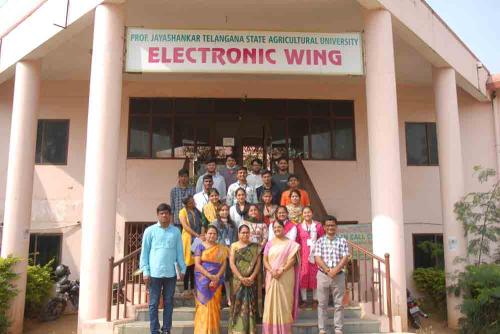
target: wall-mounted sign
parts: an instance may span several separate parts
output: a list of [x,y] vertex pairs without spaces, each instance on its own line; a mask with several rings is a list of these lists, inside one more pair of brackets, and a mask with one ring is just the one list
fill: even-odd
[[[369,252],[373,252],[372,227],[372,223],[366,224],[354,224],[338,225],[337,230],[338,235],[339,235],[369,251]],[[353,258],[357,259],[359,254],[356,250],[353,255],[352,253]],[[360,256],[363,258],[363,255]]]
[[235,138],[233,137],[223,137],[223,146],[234,146],[235,144]]
[[289,32],[231,31],[177,30],[158,30],[138,28],[127,28],[127,48],[125,70],[129,72],[188,72],[221,73],[269,73],[292,74],[349,75],[363,75],[362,41],[360,33],[311,33]]

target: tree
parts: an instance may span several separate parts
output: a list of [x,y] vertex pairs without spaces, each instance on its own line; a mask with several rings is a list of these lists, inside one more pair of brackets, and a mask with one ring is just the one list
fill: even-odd
[[[491,243],[496,243],[500,238],[500,182],[496,181],[491,187],[489,191],[483,192],[472,192],[465,195],[460,201],[456,203],[454,211],[457,215],[457,219],[463,224],[464,231],[469,240],[467,252],[469,256],[478,257],[474,264],[478,265],[485,262],[484,258],[491,255]],[[495,169],[485,169],[480,166],[474,166],[474,172],[481,184],[487,182],[489,178],[496,176]]]

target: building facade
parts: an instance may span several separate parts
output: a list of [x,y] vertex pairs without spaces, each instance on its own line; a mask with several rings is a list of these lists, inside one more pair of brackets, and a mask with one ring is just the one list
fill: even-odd
[[[491,95],[499,83],[424,1],[349,0],[300,2],[277,0],[264,3],[220,1],[215,2],[134,0],[124,1],[37,1],[22,9],[8,1],[4,7],[17,14],[1,21],[0,80],[0,217],[2,221],[2,256],[13,254],[25,260],[30,252],[46,258],[55,257],[81,279],[80,325],[105,316],[107,265],[109,256],[122,257],[130,250],[132,227],[154,221],[157,203],[170,201],[169,194],[187,157],[194,166],[208,154],[215,155],[222,161],[227,153],[235,153],[242,160],[250,150],[264,159],[269,168],[278,156],[301,157],[327,211],[346,223],[371,224],[374,254],[391,254],[393,312],[400,320],[403,329],[406,325],[406,287],[413,289],[411,274],[415,267],[428,265],[429,260],[414,246],[425,239],[444,243],[446,271],[455,270],[454,257],[465,254],[466,242],[453,214],[453,204],[467,192],[485,189],[473,177],[473,165],[498,168],[499,121],[497,99]],[[339,60],[329,54],[304,66],[301,72],[271,71],[238,67],[228,70],[189,63],[188,51],[183,50],[184,64],[176,71],[166,65],[175,55],[162,54],[161,49],[149,51],[150,64],[165,63],[163,68],[149,68],[141,61],[129,68],[132,49],[130,30],[143,26],[159,34],[165,30],[235,33],[248,32],[268,36],[272,32],[299,34],[331,34],[351,32],[359,35],[361,72],[329,73],[317,69],[324,60],[324,70]],[[18,266],[21,292],[13,306],[14,333],[21,333],[26,260]],[[448,297],[449,324],[456,326],[458,301]],[[207,39],[195,47],[209,47],[214,40]],[[223,58],[206,54],[220,64]],[[260,39],[252,42],[267,48]],[[306,49],[301,41],[297,49]]]

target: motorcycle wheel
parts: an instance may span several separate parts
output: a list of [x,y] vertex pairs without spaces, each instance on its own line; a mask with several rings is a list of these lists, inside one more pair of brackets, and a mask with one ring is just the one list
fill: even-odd
[[57,320],[63,313],[66,307],[66,301],[61,299],[51,299],[43,309],[40,315],[40,320],[44,322]]
[[412,327],[415,329],[420,329],[421,327],[421,320],[419,316],[417,314],[416,316],[412,316],[412,321],[411,319]]

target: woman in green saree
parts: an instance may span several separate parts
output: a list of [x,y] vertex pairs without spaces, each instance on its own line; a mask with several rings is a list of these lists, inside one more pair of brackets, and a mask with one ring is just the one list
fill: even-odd
[[239,240],[231,245],[230,256],[230,266],[233,273],[232,284],[232,289],[233,293],[228,330],[229,334],[257,334],[257,329],[256,323],[258,311],[257,302],[257,280],[261,264],[261,248],[259,244],[250,241],[250,229],[246,224],[241,224],[238,230]]

